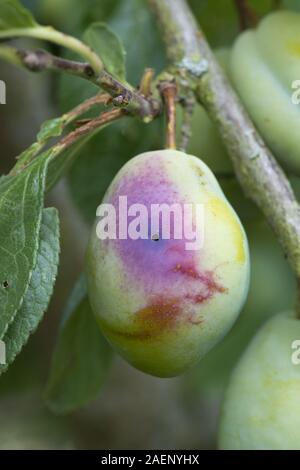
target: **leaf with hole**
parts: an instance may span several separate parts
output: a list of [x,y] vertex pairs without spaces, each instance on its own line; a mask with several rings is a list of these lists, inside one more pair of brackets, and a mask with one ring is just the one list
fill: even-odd
[[39,245],[37,255],[37,260],[21,307],[16,314],[13,320],[2,339],[4,341],[6,349],[6,364],[0,367],[0,374],[7,370],[7,368],[14,360],[16,356],[27,342],[30,336],[36,329],[44,314],[47,309],[52,294],[57,272],[59,257],[59,220],[56,208],[48,208],[43,210],[42,220],[39,237]]
[[5,332],[21,305],[35,265],[38,247],[41,217],[44,195],[47,165],[47,158],[41,158],[24,171],[12,177],[5,178],[0,186],[0,264],[1,268],[0,281],[0,338],[2,338]]

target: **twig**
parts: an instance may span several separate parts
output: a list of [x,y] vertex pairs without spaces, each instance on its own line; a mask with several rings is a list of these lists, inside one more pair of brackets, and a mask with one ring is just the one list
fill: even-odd
[[250,27],[253,27],[257,25],[258,19],[256,14],[254,10],[249,5],[248,0],[234,0],[238,15],[239,16],[240,26],[241,31],[242,31]]
[[163,81],[159,85],[159,89],[163,97],[165,104],[166,109],[167,125],[167,133],[166,148],[171,149],[176,149],[176,104],[177,88],[175,82]]
[[[82,126],[70,133],[64,137],[51,147],[52,158],[55,158],[59,156],[66,150],[85,136],[92,135],[93,132],[125,115],[122,109],[114,109],[109,111],[105,112],[97,118],[88,121],[88,123]],[[17,165],[15,165],[10,173],[11,176],[17,175],[28,168],[32,163],[40,155],[32,155],[30,159],[26,160],[19,160]]]
[[123,84],[103,69],[97,75],[89,64],[60,58],[53,55],[44,50],[19,50],[14,47],[15,60],[13,60],[12,52],[13,48],[10,48],[11,62],[15,63],[17,59],[21,62],[24,67],[33,72],[39,72],[45,70],[50,70],[68,73],[88,80],[105,90],[113,97],[113,104],[118,107],[126,108],[129,113],[138,114],[143,120],[148,122],[157,116],[161,110],[160,103],[149,95],[144,95],[136,91],[128,84]]
[[[88,99],[59,118],[62,126],[61,133],[66,129],[69,124],[96,105],[105,104],[111,99],[110,95],[104,94],[98,94]],[[51,139],[51,137],[39,137],[40,135],[39,133],[38,137],[37,141],[32,144],[30,148],[17,157],[17,162],[14,166],[10,172],[10,176],[18,173],[28,166],[40,153],[45,147]]]
[[93,106],[102,104],[107,105],[111,100],[111,96],[108,94],[103,94],[98,94],[90,98],[89,98],[82,103],[77,106],[67,113],[66,114],[67,117],[66,122],[68,124],[81,115],[90,110]]
[[138,114],[145,122],[149,122],[159,114],[161,110],[160,102],[150,97],[145,97],[127,85],[125,85],[113,77],[105,71],[103,71],[93,80],[96,85],[103,87],[101,88],[110,93],[114,98],[113,102],[116,106],[125,107],[129,113]]
[[97,118],[90,120],[85,124],[70,133],[66,136],[59,142],[59,146],[61,146],[65,148],[70,146],[74,144],[77,140],[85,135],[89,134],[100,127],[101,127],[116,120],[125,115],[122,109],[114,109],[103,113]]
[[190,81],[195,90],[197,98],[205,107],[218,129],[232,160],[237,177],[246,194],[260,207],[276,234],[291,265],[295,272],[298,279],[300,279],[300,208],[287,178],[271,153],[265,145],[217,62],[202,32],[198,27],[194,18],[185,0],[149,0],[161,24],[167,49],[168,57],[173,66],[181,68],[181,76],[184,68],[186,76]]
[[16,53],[19,57],[23,66],[29,70],[33,72],[40,72],[47,69],[49,70],[65,72],[85,78],[87,77],[91,78],[95,77],[95,73],[92,67],[87,63],[83,63],[71,60],[67,60],[53,55],[44,50],[40,49],[34,50],[21,50],[15,49]]
[[97,74],[104,69],[104,65],[100,57],[87,45],[78,39],[56,30],[50,26],[34,26],[36,27],[8,29],[6,28],[0,30],[0,39],[8,39],[18,37],[29,37],[51,42],[71,50],[73,51],[83,58],[91,67],[95,74]]

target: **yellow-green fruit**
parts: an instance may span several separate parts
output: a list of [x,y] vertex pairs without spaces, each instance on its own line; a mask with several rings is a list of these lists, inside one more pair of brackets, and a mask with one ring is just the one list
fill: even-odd
[[257,29],[245,32],[236,41],[232,50],[230,62],[230,76],[233,83],[253,120],[268,145],[285,167],[300,174],[300,113],[299,106],[293,103],[292,96],[295,91],[292,87],[294,81],[300,78],[300,42],[299,38],[300,24],[300,15],[294,12],[280,11],[269,15],[262,20]]
[[[171,149],[142,154],[129,161],[120,171],[111,184],[102,203],[111,204],[116,208],[116,228],[121,227],[120,196],[126,196],[128,209],[138,204],[146,208],[146,213],[141,208],[139,216],[142,225],[147,226],[145,239],[134,239],[132,235],[124,239],[99,239],[96,232],[99,222],[93,227],[87,254],[87,272],[91,304],[103,332],[119,353],[138,369],[154,375],[165,377],[177,375],[196,362],[224,336],[235,320],[246,298],[249,279],[249,258],[247,240],[240,221],[225,197],[215,177],[206,165],[198,158]],[[154,234],[151,230],[151,212],[154,206],[164,204],[170,208],[176,203],[184,217],[186,205],[193,207],[193,228],[203,235],[203,244],[195,249],[187,249],[187,236],[177,237],[171,225],[170,236],[163,238],[162,225]],[[196,207],[203,209],[203,217],[196,218]]]
[[300,410],[299,406],[300,386],[300,320],[296,318],[293,312],[277,315],[267,322],[255,337],[242,357],[233,373],[225,397],[220,425],[220,448],[227,450],[300,450]]

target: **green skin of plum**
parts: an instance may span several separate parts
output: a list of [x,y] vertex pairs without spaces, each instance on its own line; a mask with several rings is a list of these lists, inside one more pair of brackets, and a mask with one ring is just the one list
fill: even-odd
[[292,83],[300,78],[300,45],[299,41],[300,19],[300,14],[286,11],[279,11],[269,15],[262,20],[257,29],[244,32],[237,40],[232,48],[229,71],[231,80],[245,106],[265,141],[285,168],[299,175],[300,171],[300,112],[299,105],[293,104],[292,99],[293,90]]
[[196,157],[172,150],[163,150],[140,155],[129,161],[120,171],[111,184],[102,202],[114,203],[119,195],[127,195],[129,205],[136,202],[146,204],[179,203],[204,204],[204,243],[202,248],[192,252],[183,250],[184,240],[144,240],[100,240],[96,233],[96,224],[92,231],[88,248],[86,267],[91,304],[101,329],[109,341],[124,358],[138,369],[155,376],[166,377],[176,376],[201,359],[228,331],[236,319],[246,299],[249,281],[249,256],[246,235],[236,214],[226,199],[215,177],[206,165]]
[[300,385],[300,364],[293,363],[292,356],[297,351],[291,347],[294,342],[300,340],[300,320],[296,318],[294,312],[288,312],[277,315],[268,321],[253,339],[233,373],[225,396],[220,424],[219,437],[219,448],[226,450],[300,450],[300,411],[299,407]]

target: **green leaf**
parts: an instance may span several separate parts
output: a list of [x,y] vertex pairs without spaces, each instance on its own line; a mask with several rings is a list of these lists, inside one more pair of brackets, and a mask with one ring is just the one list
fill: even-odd
[[8,175],[3,175],[5,174],[1,175],[0,176],[0,187],[1,187],[3,183],[7,181],[8,177]]
[[[57,144],[55,144],[47,150],[41,153],[41,152],[51,138],[60,136],[66,128],[69,123],[74,119],[74,115],[72,113],[67,113],[58,118],[51,119],[43,123],[37,137],[37,141],[24,151],[17,157],[18,160],[13,170],[15,173],[23,171],[26,166],[32,165],[32,163],[38,160],[46,159],[48,163],[46,183],[45,192],[48,192],[67,171],[77,156],[81,148],[95,135],[104,128],[97,129],[89,135],[83,136],[76,142],[72,146],[65,149]],[[9,175],[5,175],[6,179],[10,177]],[[0,190],[1,188],[1,178],[0,180]]]
[[0,374],[7,370],[8,366],[13,362],[16,356],[27,342],[31,334],[35,331],[47,308],[52,294],[57,272],[59,257],[59,222],[57,210],[53,208],[48,208],[43,210],[39,239],[39,245],[37,255],[37,261],[35,266],[21,307],[16,314],[13,321],[9,326],[3,338],[6,348],[6,364],[0,367]]
[[5,178],[0,186],[0,264],[1,268],[0,281],[0,338],[2,338],[5,332],[21,305],[31,277],[36,261],[38,246],[47,167],[48,160],[44,157],[35,162],[24,171],[12,177]]
[[[36,39],[40,39],[44,41],[48,41],[71,50],[83,57],[92,67],[96,71],[100,71],[102,68],[102,63],[98,56],[94,53],[85,44],[74,38],[54,29],[52,26],[43,26],[35,22],[33,16],[16,0],[0,0],[0,38],[28,37],[32,37]],[[8,58],[11,62],[11,54],[8,54]]]
[[61,136],[67,124],[68,124],[67,116],[66,114],[58,118],[55,118],[45,121],[41,126],[40,130],[37,135],[37,140],[29,147],[20,154],[17,158],[18,161],[14,169],[24,167],[28,163],[32,161],[34,157],[36,157],[46,145],[51,138]]
[[91,24],[84,34],[83,39],[101,58],[107,71],[117,78],[124,81],[126,73],[125,70],[125,51],[119,38],[106,24],[99,22]]
[[65,148],[55,145],[47,151],[37,157],[38,159],[43,158],[43,155],[48,155],[48,162],[49,160],[46,182],[45,192],[47,193],[59,180],[62,177],[66,174],[72,165],[79,155],[81,150],[84,149],[87,153],[87,144],[91,139],[105,128],[111,124],[109,123],[89,134],[81,137],[69,147]]
[[55,186],[59,179],[65,175],[78,156],[81,150],[86,144],[92,136],[88,135],[89,136],[82,137],[78,142],[74,144],[69,148],[54,156],[50,161],[48,169],[46,185],[46,192],[49,192],[50,189]]
[[37,24],[34,19],[30,12],[22,6],[20,2],[16,0],[0,0],[0,32],[5,31],[11,29],[25,28],[29,28],[37,26]]
[[106,377],[112,359],[112,350],[102,335],[92,312],[86,292],[86,281],[83,276],[75,286],[66,309],[59,334],[58,340],[53,357],[49,380],[46,389],[46,399],[49,406],[55,413],[67,413],[85,405],[96,397]]
[[65,116],[61,116],[63,117],[60,117],[48,120],[43,123],[39,132],[37,136],[37,140],[40,142],[47,142],[50,138],[62,136],[61,135],[65,127],[66,120]]
[[[65,175],[79,156],[81,152],[87,155],[89,151],[89,147],[88,145],[91,140],[101,132],[102,133],[105,127],[109,127],[112,123],[107,123],[100,128],[87,135],[82,137],[75,143],[70,147],[58,153],[50,160],[48,169],[46,187],[46,192],[48,192],[57,182],[61,177]],[[84,155],[81,156],[84,158]]]
[[[86,135],[83,135],[70,146],[65,147],[58,141],[57,143],[57,137],[61,137],[71,123],[84,113],[85,114],[88,112],[82,110],[81,105],[66,112],[62,116],[45,121],[41,126],[40,130],[37,135],[37,140],[17,157],[17,162],[11,173],[16,174],[23,171],[36,160],[40,160],[44,158],[48,160],[47,176],[45,192],[48,192],[67,171],[70,167],[78,155],[80,151],[92,137],[96,135],[111,123],[106,124]],[[91,109],[89,115],[95,113],[99,113],[99,109],[95,110]],[[51,140],[56,137],[55,143],[50,148]],[[11,175],[4,175],[6,180]],[[49,150],[42,151],[47,146]],[[1,178],[0,180],[0,188],[1,186]]]
[[116,32],[121,39],[126,51],[126,62],[127,78],[130,83],[137,84],[145,68],[150,67],[154,68],[155,72],[158,73],[166,67],[166,63],[165,48],[153,14],[146,5],[144,0],[121,0],[110,19],[109,24],[112,31]]

